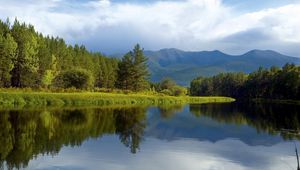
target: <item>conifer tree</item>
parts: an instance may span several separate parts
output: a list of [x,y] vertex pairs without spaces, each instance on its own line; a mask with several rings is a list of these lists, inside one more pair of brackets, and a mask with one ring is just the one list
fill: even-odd
[[134,50],[128,53],[123,57],[121,62],[119,64],[118,76],[117,85],[118,88],[136,91],[140,91],[145,89],[149,87],[148,81],[149,73],[147,67],[147,58],[144,56],[142,48],[141,50],[139,43],[134,48]]
[[38,44],[37,45],[37,40],[35,32],[33,26],[29,26],[24,23],[20,24],[16,19],[12,28],[12,34],[14,38],[18,45],[17,51],[17,55],[16,59],[14,63],[14,67],[12,71],[12,86],[17,87],[21,87],[32,86],[36,83],[32,79],[36,72],[37,74],[38,66],[38,57],[36,57]]
[[14,66],[14,61],[16,58],[16,54],[17,44],[14,40],[12,36],[8,33],[8,34],[4,36],[0,36],[0,87],[9,87],[11,83],[10,82],[11,77],[10,73],[12,70]]

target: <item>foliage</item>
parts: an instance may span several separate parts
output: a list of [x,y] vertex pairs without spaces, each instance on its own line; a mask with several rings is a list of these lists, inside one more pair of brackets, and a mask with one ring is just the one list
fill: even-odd
[[155,84],[151,84],[152,87],[158,92],[166,95],[175,96],[183,96],[187,94],[187,88],[177,85],[175,81],[170,78],[165,78],[159,83]]
[[55,77],[54,82],[54,86],[56,87],[65,88],[69,88],[73,87],[79,89],[87,89],[92,87],[94,83],[94,79],[91,74],[87,71],[82,69],[72,69],[74,70],[70,70],[62,72]]
[[114,88],[116,83],[118,66],[118,60],[116,59],[106,57],[102,54],[89,52],[84,46],[75,44],[74,46],[67,45],[63,39],[45,36],[35,31],[34,26],[21,23],[17,20],[11,25],[9,21],[4,22],[0,21],[0,87],[12,87],[25,88],[32,87],[36,88],[45,87],[47,88],[51,86],[54,78],[60,73],[70,70],[79,69],[84,69],[91,73],[95,80],[93,86],[96,88]]
[[124,56],[119,64],[118,76],[117,87],[124,89],[135,91],[140,91],[149,88],[149,85],[147,80],[149,76],[149,74],[147,66],[147,59],[144,55],[142,50],[139,44],[138,44],[134,47],[133,51],[131,51],[125,55]]
[[8,87],[10,86],[11,76],[10,72],[11,72],[14,66],[14,62],[16,58],[17,50],[16,52],[17,47],[17,43],[14,40],[12,36],[8,33],[5,35],[1,35],[1,32],[0,35],[0,86],[3,87]]
[[231,73],[221,74],[211,77],[206,78],[202,77],[198,77],[191,82],[191,87],[190,91],[191,95],[196,96],[229,96],[237,98],[258,98],[281,99],[287,99],[300,100],[300,67],[293,64],[287,64],[281,68],[274,67],[267,69],[260,68],[256,71],[251,73],[248,75],[241,73]]
[[176,82],[170,78],[165,78],[160,82],[159,87],[159,89],[162,90],[167,89],[171,89],[176,86]]
[[15,60],[14,61],[14,66],[12,70],[12,75],[11,82],[12,86],[17,87],[35,86],[35,82],[36,81],[32,80],[32,76],[36,74],[39,66],[38,65],[38,60],[39,60],[36,56],[38,52],[37,50],[38,48],[38,42],[35,30],[34,30],[33,26],[29,25],[27,25],[24,23],[22,24],[18,21],[16,19],[11,29],[11,33],[15,41],[18,45],[17,50],[17,55]]

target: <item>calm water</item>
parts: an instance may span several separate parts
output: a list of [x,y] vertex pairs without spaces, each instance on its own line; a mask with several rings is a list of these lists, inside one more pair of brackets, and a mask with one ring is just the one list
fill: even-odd
[[297,163],[295,153],[295,144],[300,147],[299,139],[300,123],[300,107],[290,105],[236,104],[213,104],[159,107],[96,108],[70,109],[14,110],[0,111],[0,169],[18,168],[23,169],[78,169],[131,170],[196,170],[203,169],[216,170],[227,169],[231,170],[248,169],[274,170],[278,169],[287,170],[297,170]]

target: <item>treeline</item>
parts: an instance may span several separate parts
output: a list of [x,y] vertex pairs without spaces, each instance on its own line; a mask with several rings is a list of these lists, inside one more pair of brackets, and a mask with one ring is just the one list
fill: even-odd
[[253,72],[249,74],[239,73],[222,73],[212,77],[199,77],[193,80],[190,85],[190,91],[191,95],[196,96],[228,96],[238,98],[256,98],[279,99],[289,99],[300,100],[300,66],[296,66],[295,64],[287,64],[281,68],[276,67],[272,67],[268,69],[259,68],[258,70]]
[[138,44],[131,53],[130,52],[123,57],[122,61],[113,58],[109,58],[100,53],[94,52],[90,52],[82,45],[67,45],[63,39],[56,37],[45,36],[37,32],[32,25],[21,23],[16,19],[12,25],[8,19],[6,22],[0,21],[0,88],[6,88],[10,87],[23,88],[27,87],[34,88],[68,88],[73,87],[82,89],[95,88],[117,88],[138,91],[149,87],[147,80],[148,74],[146,62],[147,60],[143,53],[143,51]]

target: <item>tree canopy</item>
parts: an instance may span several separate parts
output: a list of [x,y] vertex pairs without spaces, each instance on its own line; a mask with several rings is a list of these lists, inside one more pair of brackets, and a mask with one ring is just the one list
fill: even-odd
[[190,91],[191,95],[196,96],[229,96],[237,98],[258,98],[281,99],[293,99],[300,100],[300,67],[293,64],[287,64],[281,68],[273,67],[269,69],[258,68],[258,70],[253,72],[248,75],[243,73],[224,73],[211,77],[199,77],[195,79],[191,82],[191,87]]
[[122,89],[137,91],[138,91],[149,88],[149,84],[148,81],[149,75],[147,63],[148,58],[144,56],[143,51],[138,43],[134,48],[133,50],[126,54],[124,56],[119,64],[118,77],[116,86]]
[[[133,50],[126,54],[121,61],[119,59],[107,57],[101,53],[88,51],[85,46],[76,44],[73,46],[66,44],[64,40],[58,37],[45,36],[37,32],[32,25],[21,23],[17,19],[11,24],[8,19],[6,22],[0,21],[0,87],[12,87],[23,88],[28,87],[35,88],[39,87],[50,88],[58,84],[54,81],[60,79],[62,75],[80,70],[84,70],[90,74],[94,81],[91,87],[102,88],[119,88],[128,90],[139,91],[149,88],[148,79],[149,74],[147,66],[147,59],[144,55],[143,50],[138,43]],[[63,87],[77,87],[78,84],[72,84],[76,82],[71,80],[71,85]]]

